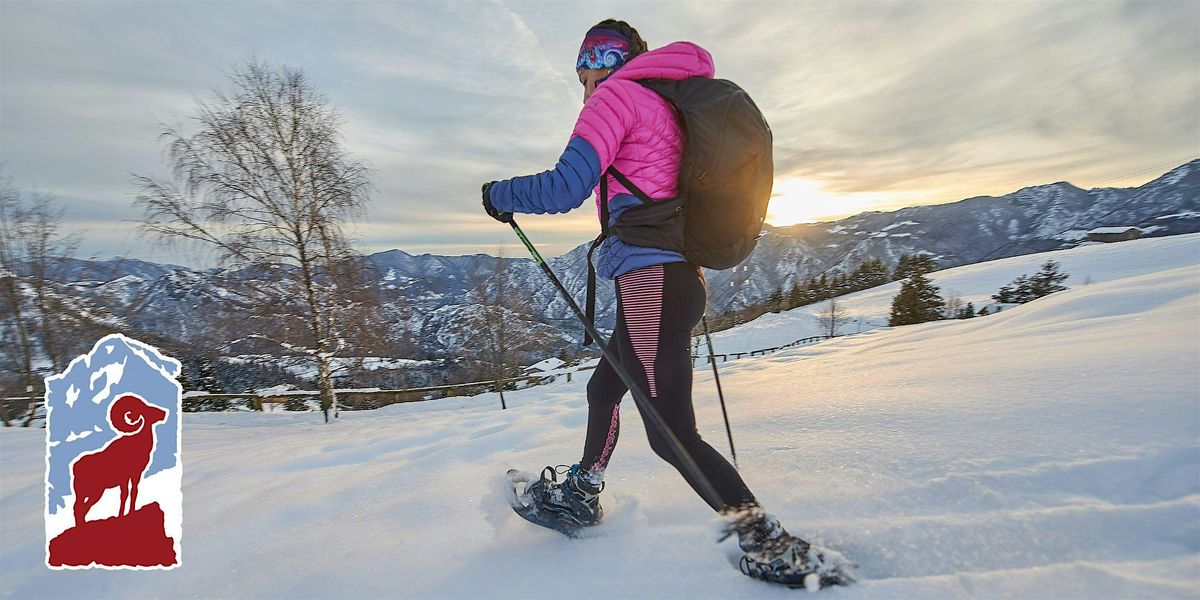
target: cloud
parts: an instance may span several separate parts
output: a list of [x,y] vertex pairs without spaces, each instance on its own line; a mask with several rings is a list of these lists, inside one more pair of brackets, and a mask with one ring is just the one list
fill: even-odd
[[[773,125],[777,175],[818,181],[823,191],[869,199],[881,208],[991,194],[1063,179],[1086,186],[1200,155],[1200,4],[1183,2],[673,2],[599,5],[516,0],[438,3],[4,3],[0,27],[0,155],[19,186],[59,194],[76,226],[88,226],[85,249],[155,258],[159,251],[141,248],[121,221],[136,217],[130,173],[167,174],[156,137],[158,121],[186,121],[196,101],[224,83],[228,70],[250,56],[302,68],[344,116],[344,146],[372,166],[375,186],[370,214],[360,226],[365,246],[454,251],[489,251],[512,235],[505,227],[493,227],[478,208],[481,182],[545,170],[558,160],[582,104],[571,66],[584,30],[613,14],[636,25],[653,48],[678,39],[693,40],[713,52],[719,76],[735,80],[750,92]],[[542,246],[565,250],[591,237],[596,223],[589,204],[569,215],[526,219]]]

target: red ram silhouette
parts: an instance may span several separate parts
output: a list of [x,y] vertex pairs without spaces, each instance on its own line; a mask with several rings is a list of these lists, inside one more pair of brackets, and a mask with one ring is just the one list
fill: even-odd
[[120,434],[99,450],[80,455],[71,465],[75,520],[76,526],[82,525],[90,508],[96,504],[108,488],[120,487],[121,503],[117,517],[126,515],[125,505],[128,497],[128,513],[136,508],[137,489],[141,478],[149,463],[154,444],[153,425],[166,419],[167,413],[164,409],[150,405],[136,395],[129,394],[119,397],[111,406],[108,416],[113,428]]

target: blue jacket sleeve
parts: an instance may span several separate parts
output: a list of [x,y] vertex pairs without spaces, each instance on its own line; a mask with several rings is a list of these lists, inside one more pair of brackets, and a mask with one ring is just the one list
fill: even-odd
[[575,136],[570,141],[554,169],[534,175],[518,177],[498,182],[491,187],[489,193],[493,206],[501,211],[507,212],[540,214],[545,213],[563,213],[578,207],[591,195],[600,178],[600,162],[594,147],[581,137]]

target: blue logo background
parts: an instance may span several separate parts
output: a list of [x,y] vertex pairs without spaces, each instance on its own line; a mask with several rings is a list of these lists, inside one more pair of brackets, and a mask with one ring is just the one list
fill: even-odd
[[112,401],[126,393],[136,393],[150,404],[167,410],[167,420],[154,426],[157,442],[145,477],[178,464],[178,426],[181,386],[175,379],[182,369],[179,362],[158,352],[155,348],[119,334],[112,334],[100,339],[89,353],[73,360],[65,372],[46,379],[47,437],[49,445],[47,506],[51,515],[65,506],[64,496],[71,494],[69,462],[82,453],[97,450],[117,435],[108,424],[107,413]]

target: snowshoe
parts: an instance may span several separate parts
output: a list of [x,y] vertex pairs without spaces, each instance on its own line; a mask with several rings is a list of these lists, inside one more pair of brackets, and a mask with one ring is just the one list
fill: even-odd
[[[518,515],[532,523],[557,531],[571,538],[577,538],[581,530],[598,524],[602,517],[602,510],[597,496],[603,488],[593,489],[579,478],[579,465],[546,466],[536,481],[531,474],[509,469],[507,474],[511,485],[509,499],[513,509]],[[557,477],[561,473],[567,475],[560,483]]]
[[848,585],[854,582],[852,573],[854,565],[835,551],[819,548],[788,533],[775,518],[755,507],[737,515],[727,528],[725,537],[737,533],[739,537],[739,546],[744,553],[739,562],[739,568],[744,574],[753,578],[794,588],[805,588],[812,591],[837,585]]

